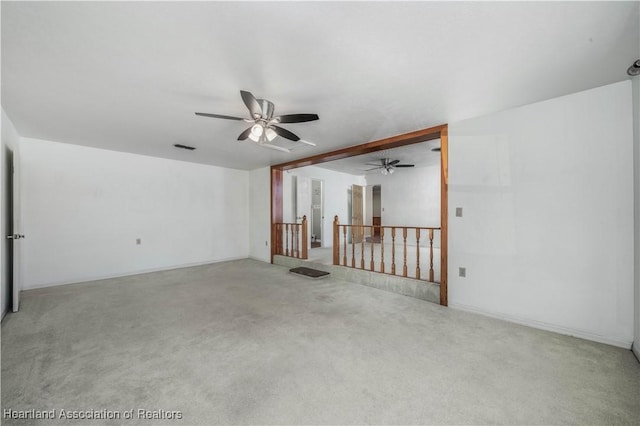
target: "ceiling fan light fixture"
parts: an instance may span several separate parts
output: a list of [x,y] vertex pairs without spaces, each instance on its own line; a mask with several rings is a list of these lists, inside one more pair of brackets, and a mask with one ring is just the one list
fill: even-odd
[[265,135],[268,141],[270,142],[274,140],[277,136],[277,134],[273,129],[269,128],[267,128],[265,132]]
[[303,141],[296,135],[288,130],[275,125],[281,123],[299,123],[318,120],[319,116],[316,114],[287,114],[274,117],[274,104],[268,100],[262,99],[256,99],[254,95],[247,91],[241,90],[240,93],[242,99],[250,114],[250,118],[246,118],[217,114],[195,112],[196,115],[201,116],[247,122],[253,124],[247,128],[238,136],[237,140],[241,141],[249,139],[260,145],[285,152],[290,152],[290,149],[268,144],[279,136],[285,139],[295,142],[300,141],[308,145],[315,146],[313,142]]
[[252,128],[251,133],[258,138],[263,134],[264,130],[264,129],[261,124],[255,124]]
[[255,142],[259,142],[264,132],[264,128],[263,127],[260,123],[255,123],[251,128],[251,130],[248,136],[251,140]]
[[389,172],[386,168],[382,168],[384,169],[381,169],[381,173],[386,176],[387,174],[388,176]]

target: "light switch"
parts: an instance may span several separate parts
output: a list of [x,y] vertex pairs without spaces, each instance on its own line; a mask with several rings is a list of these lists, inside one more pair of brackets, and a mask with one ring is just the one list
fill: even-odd
[[464,267],[459,267],[459,277],[466,277],[466,268]]
[[463,215],[463,208],[461,207],[456,207],[456,211],[455,213],[456,217],[462,217]]

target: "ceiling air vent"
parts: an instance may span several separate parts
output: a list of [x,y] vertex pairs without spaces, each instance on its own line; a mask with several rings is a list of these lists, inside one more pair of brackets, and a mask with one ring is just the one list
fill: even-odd
[[195,150],[196,148],[194,147],[181,144],[174,144],[173,146],[177,148],[188,150]]

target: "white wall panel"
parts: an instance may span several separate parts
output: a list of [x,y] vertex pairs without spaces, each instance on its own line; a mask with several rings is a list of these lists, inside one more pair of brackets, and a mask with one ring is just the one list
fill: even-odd
[[31,288],[238,258],[246,258],[249,254],[249,172],[32,139],[24,138],[22,142],[23,227],[27,237],[24,241],[24,288]]
[[[449,125],[449,295],[450,305],[591,339],[628,347],[633,339],[633,148],[631,83],[627,81],[567,96]],[[466,278],[458,277],[458,267],[466,267]],[[456,207],[463,207],[463,217],[455,217]]]

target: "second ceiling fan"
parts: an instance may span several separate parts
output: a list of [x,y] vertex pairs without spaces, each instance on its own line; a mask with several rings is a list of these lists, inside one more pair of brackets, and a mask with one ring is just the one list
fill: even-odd
[[268,100],[262,99],[256,99],[254,95],[250,92],[241,90],[240,93],[243,101],[250,113],[251,118],[245,118],[216,114],[196,112],[195,114],[201,116],[233,120],[249,122],[254,124],[239,134],[237,139],[241,141],[249,138],[261,146],[286,152],[291,150],[269,143],[278,136],[296,142],[301,142],[309,145],[316,146],[311,142],[303,140],[298,136],[288,130],[278,126],[278,124],[307,122],[318,120],[319,116],[316,114],[287,114],[274,117],[274,104]]
[[396,168],[403,168],[414,167],[414,164],[398,164],[401,160],[391,160],[387,158],[380,159],[380,164],[372,164],[368,163],[365,165],[376,166],[370,169],[364,171],[369,171],[376,170],[380,169],[383,175],[393,174]]

